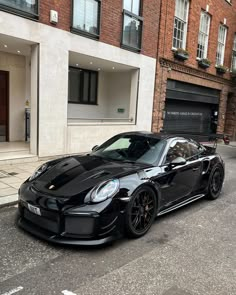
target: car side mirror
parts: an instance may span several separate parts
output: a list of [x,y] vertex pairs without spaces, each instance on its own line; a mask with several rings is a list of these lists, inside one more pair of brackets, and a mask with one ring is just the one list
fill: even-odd
[[96,145],[92,148],[92,151],[94,151],[100,146]]
[[178,157],[175,159],[170,163],[171,167],[180,166],[185,165],[187,161],[182,157]]

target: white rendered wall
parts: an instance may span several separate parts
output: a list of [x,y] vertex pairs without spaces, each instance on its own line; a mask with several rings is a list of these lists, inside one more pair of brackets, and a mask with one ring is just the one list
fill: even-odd
[[[64,50],[63,42],[57,38],[55,33],[51,33],[55,38],[54,43],[41,43],[39,53],[40,66],[39,75],[39,117],[38,121],[39,127],[39,143],[38,141],[39,156],[43,156],[58,155],[66,153],[67,112],[68,80],[68,51]],[[53,30],[57,32],[60,30]]]
[[[38,91],[39,95],[39,120],[38,124],[39,132],[39,147],[38,152],[39,156],[45,156],[58,155],[68,153],[74,153],[86,150],[95,143],[102,142],[108,137],[120,131],[135,130],[151,130],[153,99],[156,59],[124,50],[113,46],[61,30],[1,11],[0,14],[0,34],[8,35],[39,44],[39,87]],[[138,100],[136,125],[132,124],[107,125],[101,124],[73,125],[68,125],[67,120],[68,76],[69,52],[72,51],[119,63],[140,69],[138,93]]]
[[25,100],[28,100],[30,103],[31,97],[31,58],[30,56],[26,56],[25,59]]
[[31,56],[30,65],[31,63],[30,79],[31,83],[30,88],[30,106],[31,110],[30,131],[30,151],[31,153],[36,155],[38,152],[38,145],[37,141],[38,131],[38,109],[37,111],[38,105],[38,69],[39,71],[38,59],[39,49],[37,44],[31,46]]
[[82,125],[78,126],[74,125],[68,126],[68,153],[89,152],[95,145],[99,145],[114,135],[123,132],[134,131],[138,128],[133,124],[105,124],[101,125],[95,124],[93,125]]
[[[129,118],[130,97],[131,93],[131,75],[130,71],[128,72],[120,72],[114,73],[110,75],[107,81],[108,83],[108,94],[107,107],[108,105],[107,116],[109,118]],[[118,108],[121,108],[125,110],[124,113],[118,113]]]
[[25,136],[24,125],[25,100],[26,100],[25,96],[26,92],[26,61],[24,56],[20,56],[3,52],[0,52],[0,70],[7,71],[9,72],[9,141],[24,141]]

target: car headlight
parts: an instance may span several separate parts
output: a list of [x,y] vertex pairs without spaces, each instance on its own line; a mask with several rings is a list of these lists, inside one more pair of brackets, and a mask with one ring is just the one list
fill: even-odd
[[39,176],[44,172],[47,170],[48,166],[47,164],[44,164],[42,165],[35,170],[33,174],[29,177],[29,181],[31,181],[35,179]]
[[119,181],[118,179],[114,179],[107,182],[105,182],[101,184],[93,190],[90,196],[90,201],[94,203],[98,203],[104,201],[109,198],[112,198],[119,190]]

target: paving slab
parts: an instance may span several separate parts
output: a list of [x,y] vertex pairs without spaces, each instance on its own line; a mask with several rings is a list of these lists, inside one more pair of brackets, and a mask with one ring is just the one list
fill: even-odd
[[46,162],[41,160],[40,161],[25,163],[25,162],[14,164],[5,164],[0,166],[0,207],[8,206],[8,205],[16,203],[18,199],[18,197],[17,193],[20,186],[35,170],[38,167],[44,163]]

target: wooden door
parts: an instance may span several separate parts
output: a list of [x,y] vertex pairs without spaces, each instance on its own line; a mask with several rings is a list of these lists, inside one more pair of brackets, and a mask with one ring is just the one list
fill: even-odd
[[4,71],[0,71],[0,142],[8,141],[8,133],[9,127],[8,120],[9,96],[9,90],[8,92],[9,86],[9,72]]

